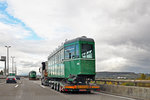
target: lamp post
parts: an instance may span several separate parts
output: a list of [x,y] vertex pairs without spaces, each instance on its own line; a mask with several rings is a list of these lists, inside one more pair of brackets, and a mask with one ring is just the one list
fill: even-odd
[[17,71],[16,62],[14,62],[15,66],[15,75],[17,75]]
[[7,73],[9,76],[9,48],[12,46],[5,46],[7,49]]
[[12,61],[12,74],[14,71],[14,58],[16,57],[12,56],[11,55]]

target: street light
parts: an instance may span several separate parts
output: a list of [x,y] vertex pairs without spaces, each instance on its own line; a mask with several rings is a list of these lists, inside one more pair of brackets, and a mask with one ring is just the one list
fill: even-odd
[[14,67],[13,69],[14,65],[14,58],[16,57],[12,56],[11,55],[12,61],[12,74],[14,71]]
[[17,75],[17,71],[16,62],[14,62],[15,74],[16,75]]
[[12,46],[5,46],[7,49],[7,73],[9,76],[9,48]]

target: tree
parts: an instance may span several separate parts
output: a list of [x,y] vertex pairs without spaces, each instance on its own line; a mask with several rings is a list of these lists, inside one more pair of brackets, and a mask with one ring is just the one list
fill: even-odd
[[0,74],[1,75],[3,75],[3,71],[1,69]]
[[146,79],[146,75],[145,74],[141,74],[141,78],[139,78],[143,80]]

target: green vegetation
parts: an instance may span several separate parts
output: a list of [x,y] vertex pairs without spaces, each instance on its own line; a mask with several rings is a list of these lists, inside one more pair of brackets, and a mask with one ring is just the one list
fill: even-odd
[[146,75],[145,74],[141,74],[140,78],[137,79],[139,80],[146,80]]
[[[116,82],[109,82],[105,81],[107,82],[97,81],[96,84],[100,84],[101,85],[105,84],[110,85],[116,85],[129,86],[133,86],[146,87],[150,87],[150,83],[141,83],[127,82],[118,82],[120,81]],[[147,77],[146,74],[141,74],[139,78],[135,79],[138,80],[150,80],[150,76]],[[109,79],[112,80],[114,79]],[[116,81],[118,80],[113,80]],[[95,82],[90,82],[93,83]]]
[[1,69],[0,74],[1,75],[3,75],[3,71]]
[[127,86],[135,86],[135,84],[134,83],[126,82],[124,83],[123,83],[120,85]]

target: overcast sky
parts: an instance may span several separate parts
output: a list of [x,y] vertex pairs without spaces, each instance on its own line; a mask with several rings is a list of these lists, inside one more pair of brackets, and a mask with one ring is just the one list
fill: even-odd
[[[71,39],[82,36],[86,36],[95,40],[96,46],[96,71],[111,71],[116,72],[120,71],[127,72],[150,73],[150,0],[0,0],[0,56],[6,55],[6,50],[5,45],[11,45],[10,52],[10,56],[15,56],[15,60],[18,70],[18,74],[26,74],[30,71],[35,69],[38,73],[38,70],[41,65],[41,62],[47,60],[48,55],[63,42],[67,39]],[[0,69],[3,69],[4,63],[0,61]],[[11,58],[10,60],[10,67],[11,65]]]

